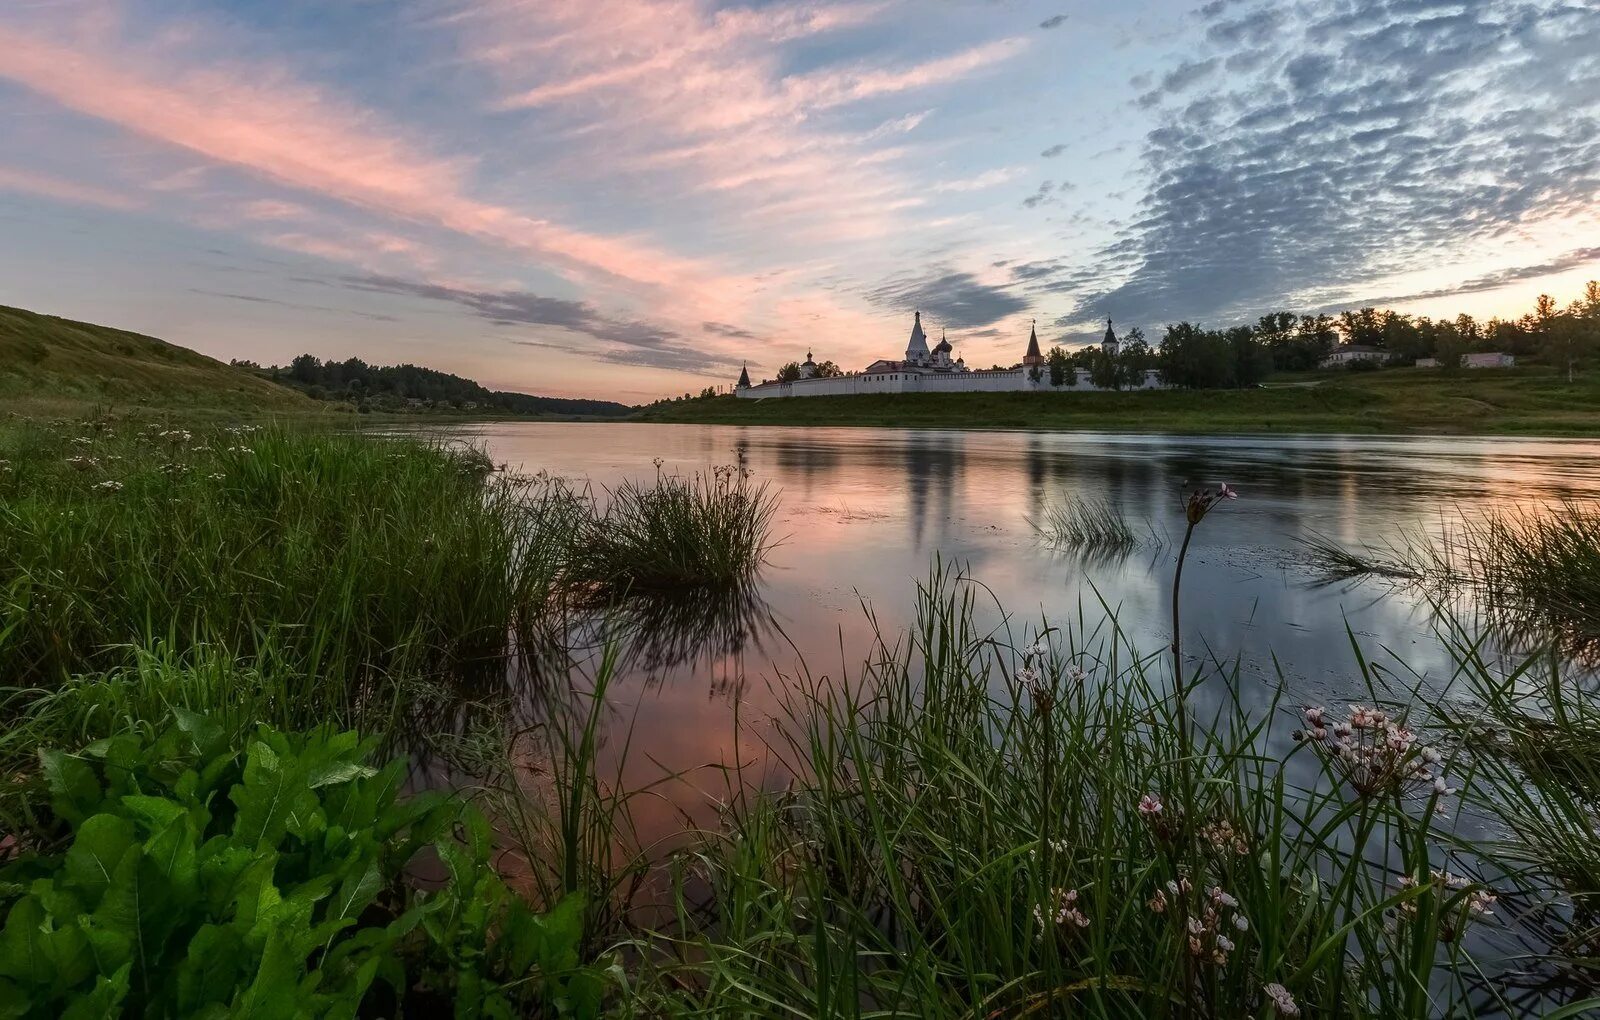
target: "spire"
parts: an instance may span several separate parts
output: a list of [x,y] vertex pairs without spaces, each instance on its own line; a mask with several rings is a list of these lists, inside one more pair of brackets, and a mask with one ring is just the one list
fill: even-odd
[[742,365],[741,372],[735,388],[743,389],[752,387],[748,374],[747,365]]
[[906,351],[906,360],[918,364],[925,364],[929,356],[929,352],[924,331],[920,319],[920,311],[916,311],[915,320]]
[[1041,359],[1042,357],[1036,333],[1036,318],[1030,331],[1030,338],[1026,353],[1025,359]]
[[1107,327],[1103,341],[1110,343],[1117,343],[1117,338],[1113,328],[1113,323],[1112,319],[1108,318],[1107,323]]

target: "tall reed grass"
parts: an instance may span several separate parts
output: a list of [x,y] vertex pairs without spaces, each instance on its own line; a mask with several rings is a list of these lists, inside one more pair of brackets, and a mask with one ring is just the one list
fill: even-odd
[[[648,964],[638,986],[646,1015],[777,1016],[1288,1016],[1427,1016],[1471,1011],[1477,974],[1465,947],[1468,926],[1489,921],[1486,889],[1451,863],[1449,837],[1435,829],[1435,808],[1448,799],[1422,778],[1422,764],[1438,760],[1401,705],[1389,707],[1379,730],[1357,719],[1358,747],[1404,739],[1404,750],[1376,753],[1363,772],[1332,749],[1333,714],[1271,704],[1252,711],[1220,692],[1212,718],[1193,727],[1188,761],[1162,655],[1143,658],[1114,629],[1089,646],[1058,632],[1031,638],[976,627],[973,586],[963,579],[937,573],[920,592],[917,624],[905,642],[880,641],[859,679],[806,682],[776,725],[772,751],[790,768],[790,789],[782,796],[735,795],[724,821],[678,861],[677,928],[640,947]],[[1295,721],[1305,733],[1285,759],[1271,731]]]
[[574,544],[569,574],[603,594],[680,592],[686,589],[734,586],[747,579],[761,563],[768,548],[771,522],[777,507],[776,495],[763,483],[754,483],[739,469],[722,466],[709,475],[660,475],[651,484],[628,479],[606,494],[605,506],[591,517]]
[[[214,429],[23,424],[0,435],[10,468],[0,508],[0,673],[10,682],[51,687],[67,676],[122,666],[133,647],[212,648],[237,659],[281,661],[308,684],[350,688],[381,674],[462,670],[505,654],[511,635],[534,626],[551,589],[576,504],[562,493],[516,484],[485,484],[479,466],[443,447],[287,427]],[[317,700],[324,692],[309,689],[296,695]]]
[[1435,593],[1468,592],[1499,629],[1532,638],[1533,644],[1556,632],[1573,648],[1591,650],[1600,645],[1600,505],[1569,502],[1556,505],[1505,509],[1443,522],[1436,535],[1420,531],[1404,532],[1381,544],[1354,549],[1320,536],[1302,542],[1314,564],[1332,581],[1373,576],[1423,585]]

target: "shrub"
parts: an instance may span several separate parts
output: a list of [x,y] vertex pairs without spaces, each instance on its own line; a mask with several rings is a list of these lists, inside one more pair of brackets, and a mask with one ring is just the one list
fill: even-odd
[[[369,748],[353,734],[323,731],[294,736],[262,727],[242,753],[230,746],[222,729],[201,716],[179,711],[173,724],[152,741],[126,734],[92,744],[78,755],[46,750],[39,757],[53,812],[67,831],[65,848],[25,855],[0,870],[0,895],[7,917],[0,935],[0,1005],[7,1016],[352,1016],[365,1007],[396,1015],[398,1006],[453,1003],[458,1015],[507,1016],[539,1007],[582,1016],[598,1015],[606,972],[579,963],[582,903],[570,897],[541,918],[512,897],[488,865],[490,834],[481,815],[439,794],[401,799],[406,764],[367,765]],[[441,888],[429,894],[405,887],[402,878],[425,847],[432,847],[446,875]]]

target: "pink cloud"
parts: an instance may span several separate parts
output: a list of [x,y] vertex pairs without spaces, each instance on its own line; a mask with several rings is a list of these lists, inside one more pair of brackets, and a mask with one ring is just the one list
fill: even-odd
[[117,210],[133,210],[141,207],[143,203],[130,196],[98,187],[0,165],[0,191],[20,192],[71,204],[88,205]]
[[407,220],[435,224],[492,244],[550,259],[580,278],[606,277],[658,287],[684,286],[715,276],[706,267],[655,248],[642,239],[607,237],[569,228],[543,218],[474,199],[466,191],[467,161],[435,158],[366,111],[342,103],[276,69],[256,66],[221,66],[186,71],[174,67],[160,80],[152,69],[130,68],[138,56],[129,48],[114,52],[68,47],[0,25],[0,77],[8,78],[66,107],[223,164],[234,166],[276,183],[333,198],[364,209]]
[[571,124],[571,146],[593,139],[575,158],[573,173],[586,173],[596,161],[662,177],[661,189],[722,194],[708,209],[770,250],[786,250],[788,243],[826,238],[885,239],[904,234],[906,226],[892,213],[912,207],[916,184],[895,170],[906,149],[882,146],[885,139],[911,132],[931,112],[925,108],[894,115],[873,132],[849,133],[821,127],[818,117],[839,107],[951,84],[993,67],[1021,52],[1026,41],[1005,38],[899,67],[840,64],[796,75],[787,71],[782,44],[860,26],[880,16],[888,4],[777,4],[718,11],[702,0],[607,0],[557,5],[493,0],[473,4],[453,26],[462,33],[461,49],[500,76],[505,92],[496,109],[538,108]]

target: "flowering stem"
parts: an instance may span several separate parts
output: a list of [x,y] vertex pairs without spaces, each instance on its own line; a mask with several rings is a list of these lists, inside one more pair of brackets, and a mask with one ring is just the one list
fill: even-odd
[[1178,684],[1178,703],[1181,708],[1184,701],[1184,653],[1182,649],[1182,627],[1178,609],[1178,592],[1184,582],[1184,559],[1189,553],[1189,541],[1195,534],[1194,521],[1190,521],[1189,526],[1184,533],[1184,543],[1178,549],[1178,568],[1173,573],[1173,683]]
[[1189,752],[1185,705],[1186,693],[1184,679],[1184,669],[1181,648],[1181,625],[1180,600],[1181,582],[1184,564],[1196,522],[1192,519],[1188,524],[1178,555],[1172,590],[1172,623],[1173,627],[1172,650],[1174,662],[1174,675],[1175,695],[1180,727],[1180,742],[1183,758],[1187,760]]

